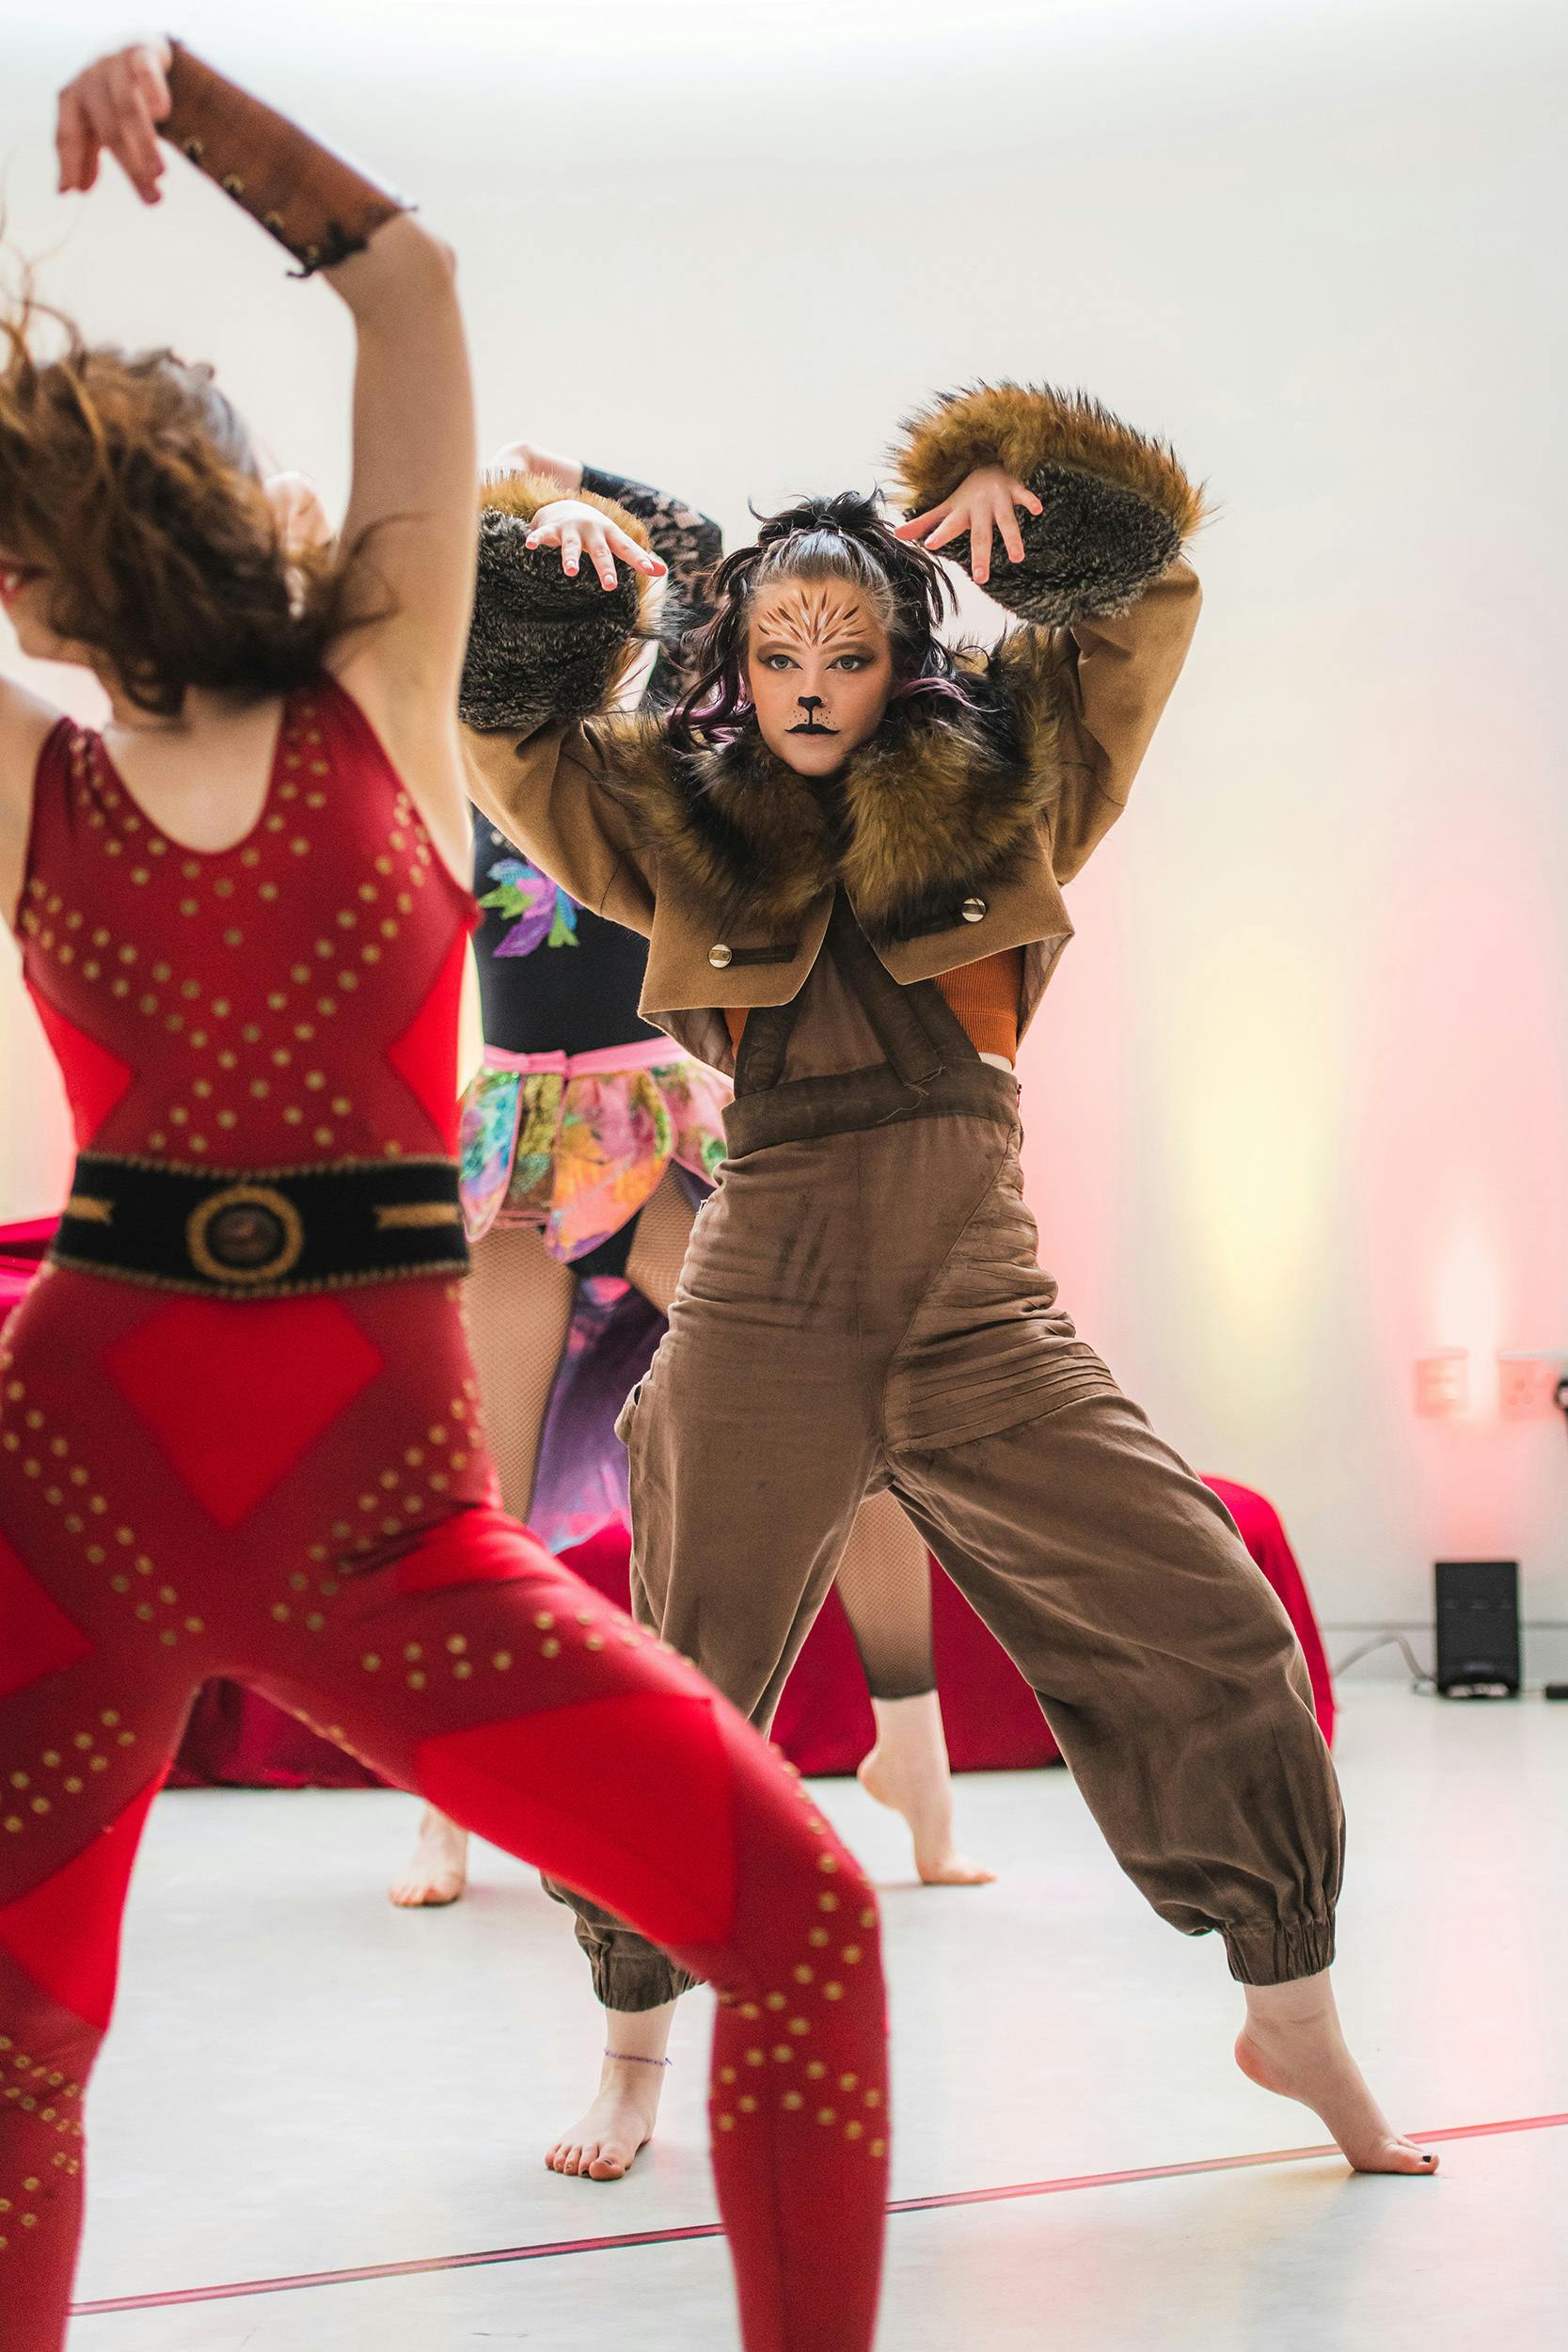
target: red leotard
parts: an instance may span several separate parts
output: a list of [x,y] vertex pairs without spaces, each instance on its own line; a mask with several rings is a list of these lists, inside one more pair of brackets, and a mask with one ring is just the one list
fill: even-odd
[[[139,1830],[199,1683],[214,1674],[242,1677],[469,1827],[614,1909],[721,1988],[713,2097],[715,2162],[750,2352],[864,2352],[873,2328],[886,2178],[882,1991],[875,1906],[863,1878],[782,1766],[708,1685],[570,1575],[498,1509],[454,1282],[428,1276],[238,1303],[46,1266],[7,1330],[0,1377],[0,2335],[21,2352],[56,2352],[80,2220],[82,2088],[113,2005],[119,1915]],[[64,1072],[80,1145],[161,1164],[250,1171],[453,1151],[457,1005],[472,900],[451,876],[356,705],[329,683],[286,705],[263,813],[245,840],[215,855],[185,850],[144,816],[92,734],[62,721],[41,753],[21,920],[24,976]]]

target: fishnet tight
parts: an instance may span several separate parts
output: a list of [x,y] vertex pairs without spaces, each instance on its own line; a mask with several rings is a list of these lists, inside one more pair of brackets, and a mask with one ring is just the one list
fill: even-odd
[[[487,1434],[507,1510],[527,1520],[550,1393],[569,1330],[575,1285],[570,1271],[550,1255],[532,1227],[494,1228],[474,1248],[472,1278],[467,1287],[469,1335],[485,1407]],[[838,1587],[873,1698],[891,1700],[919,1695],[934,1688],[929,1573],[926,1546],[891,1495],[881,1493],[863,1504],[839,1567]],[[694,1215],[675,1183],[667,1176],[639,1219],[626,1277],[660,1312],[666,1312],[676,1289]]]

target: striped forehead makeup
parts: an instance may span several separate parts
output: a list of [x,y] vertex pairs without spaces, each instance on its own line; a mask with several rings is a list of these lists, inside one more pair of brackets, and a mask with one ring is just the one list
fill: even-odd
[[758,621],[758,638],[775,639],[802,650],[814,649],[829,653],[864,646],[868,637],[874,645],[878,632],[874,618],[862,596],[831,584],[796,582],[771,595]]

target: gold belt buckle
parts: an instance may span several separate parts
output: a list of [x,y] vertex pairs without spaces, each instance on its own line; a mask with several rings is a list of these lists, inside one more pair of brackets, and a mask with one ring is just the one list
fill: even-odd
[[298,1209],[281,1192],[263,1184],[238,1184],[225,1188],[198,1205],[185,1221],[185,1245],[192,1265],[210,1279],[230,1285],[245,1285],[280,1280],[293,1269],[303,1253],[306,1231]]

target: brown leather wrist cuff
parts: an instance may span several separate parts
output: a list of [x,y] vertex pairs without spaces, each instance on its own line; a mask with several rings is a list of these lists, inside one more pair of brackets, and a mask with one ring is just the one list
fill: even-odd
[[168,81],[173,108],[159,131],[290,251],[300,265],[297,275],[307,277],[364,249],[375,230],[412,208],[406,200],[370,181],[359,169],[174,41]]

